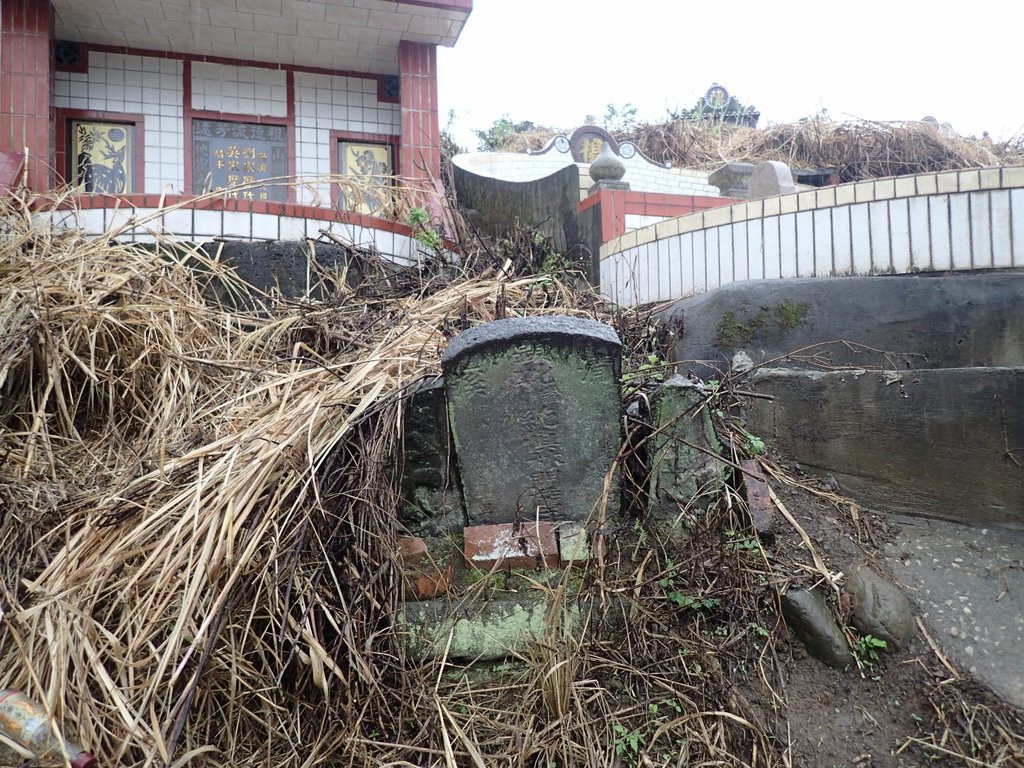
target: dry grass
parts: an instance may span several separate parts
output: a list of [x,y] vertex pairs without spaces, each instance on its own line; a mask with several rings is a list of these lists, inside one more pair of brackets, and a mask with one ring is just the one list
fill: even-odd
[[[281,301],[240,283],[226,267],[197,248],[163,242],[146,249],[35,226],[30,213],[41,200],[0,202],[0,498],[1,502],[0,687],[16,687],[47,703],[68,733],[100,756],[102,765],[441,766],[786,765],[785,721],[758,714],[735,683],[739,668],[752,670],[768,702],[780,691],[773,583],[821,577],[819,555],[795,548],[769,561],[759,547],[738,546],[735,532],[745,529],[742,499],[730,490],[685,547],[633,520],[605,522],[619,530],[599,565],[542,585],[554,607],[547,635],[532,656],[478,675],[446,662],[407,659],[395,618],[402,590],[395,544],[396,474],[404,392],[437,364],[448,338],[473,324],[511,315],[573,313],[614,322],[632,359],[643,360],[668,340],[645,313],[615,314],[592,295],[550,276],[517,277],[515,259],[483,248],[475,251],[473,278],[365,269],[361,285],[336,284],[325,302]],[[586,608],[586,631],[572,632],[554,617],[574,600]],[[216,298],[240,294],[248,301],[223,304]]]
[[[216,763],[308,764],[338,753],[337,733],[346,733],[345,759],[354,764],[374,764],[352,735],[400,722],[402,651],[390,626],[401,592],[394,563],[394,473],[402,393],[418,376],[435,369],[448,335],[503,313],[567,311],[573,300],[551,279],[488,279],[441,285],[420,281],[416,292],[387,295],[393,279],[323,305],[272,305],[199,249],[163,243],[153,248],[121,245],[35,225],[31,213],[42,201],[5,201],[0,276],[5,301],[0,332],[0,391],[3,395],[0,491],[3,495],[4,579],[0,685],[20,688],[48,703],[67,728],[111,765],[167,764],[208,758]],[[252,311],[227,308],[212,297],[248,293]]]
[[[683,168],[714,170],[727,161],[761,162],[768,160],[782,161],[794,168],[833,168],[843,182],[900,175],[1024,163],[1024,138],[1020,137],[995,145],[977,139],[945,134],[935,126],[920,122],[835,121],[819,116],[796,123],[775,125],[758,129],[723,125],[706,121],[693,121],[677,117],[660,124],[644,124],[617,134],[616,138],[633,142],[652,159]],[[555,133],[547,130],[514,136],[507,150],[540,149]]]

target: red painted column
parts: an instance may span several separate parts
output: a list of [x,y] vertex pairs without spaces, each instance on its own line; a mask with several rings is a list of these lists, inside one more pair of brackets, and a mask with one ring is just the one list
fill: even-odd
[[0,151],[10,153],[28,153],[28,186],[37,191],[48,190],[53,184],[52,156],[53,130],[51,118],[51,49],[54,29],[52,8],[48,0],[0,0]]
[[440,182],[440,135],[438,117],[436,45],[401,41],[399,49],[400,97],[402,122],[399,172],[403,177]]

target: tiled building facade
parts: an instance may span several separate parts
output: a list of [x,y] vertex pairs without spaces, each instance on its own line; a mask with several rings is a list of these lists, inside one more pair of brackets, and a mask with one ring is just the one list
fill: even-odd
[[[117,196],[141,206],[153,195],[180,200],[221,188],[236,207],[251,203],[252,210],[273,213],[271,202],[294,207],[339,207],[373,215],[373,200],[344,201],[327,176],[397,176],[430,184],[440,176],[435,47],[454,44],[473,6],[470,0],[25,0],[0,0],[0,159],[22,164],[29,187],[39,192],[68,181],[85,192]],[[298,177],[302,185],[260,184],[275,177]]]

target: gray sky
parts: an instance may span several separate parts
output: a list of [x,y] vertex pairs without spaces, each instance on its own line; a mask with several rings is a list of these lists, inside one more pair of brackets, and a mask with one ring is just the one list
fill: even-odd
[[994,140],[1008,140],[1024,131],[1024,100],[1018,84],[1024,72],[1024,2],[956,3],[861,0],[857,2],[636,0],[475,0],[472,14],[454,49],[439,49],[440,121],[445,126],[449,109],[455,110],[454,137],[463,147],[477,148],[471,128],[485,129],[503,115],[571,131],[588,113],[602,118],[608,105],[635,104],[642,120],[661,121],[667,109],[690,108],[714,81],[761,112],[760,126],[795,121],[826,108],[832,119],[907,120],[932,115],[966,136],[987,130]]

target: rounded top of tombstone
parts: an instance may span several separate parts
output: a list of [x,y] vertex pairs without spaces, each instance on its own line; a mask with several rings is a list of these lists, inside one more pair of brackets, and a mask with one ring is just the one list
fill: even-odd
[[613,328],[603,323],[589,319],[563,316],[532,316],[534,317],[500,319],[474,327],[455,336],[448,345],[442,356],[442,364],[446,369],[468,354],[484,351],[488,348],[500,349],[523,341],[543,341],[555,346],[595,345],[607,347],[617,352],[621,347],[621,341]]
[[600,152],[590,165],[589,170],[590,177],[594,182],[603,181],[620,181],[626,173],[626,167],[624,163],[614,152],[609,142],[604,142]]

